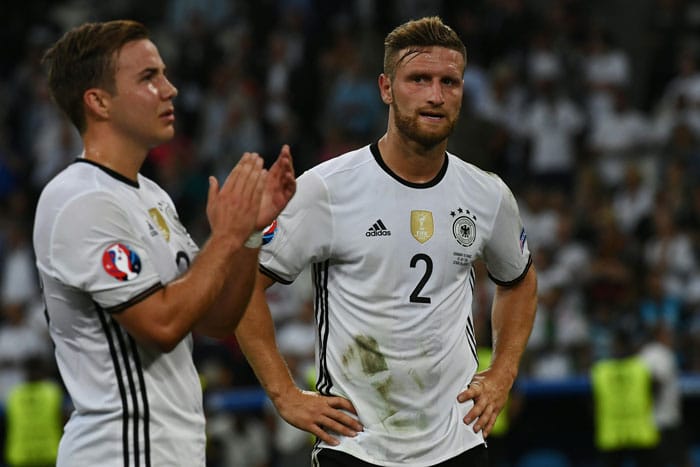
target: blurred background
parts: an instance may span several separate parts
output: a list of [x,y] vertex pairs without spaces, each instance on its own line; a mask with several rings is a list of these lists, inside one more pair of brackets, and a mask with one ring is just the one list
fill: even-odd
[[[70,407],[54,364],[34,268],[31,237],[35,201],[43,185],[81,152],[80,137],[49,99],[39,57],[67,29],[84,21],[132,18],[146,23],[177,87],[177,136],[171,143],[153,149],[142,172],[168,190],[186,227],[200,245],[209,234],[204,209],[209,173],[222,178],[245,151],[257,151],[272,162],[283,143],[291,144],[297,172],[376,139],[386,130],[386,111],[375,84],[381,71],[384,35],[404,20],[438,14],[465,40],[468,56],[462,114],[449,148],[466,160],[500,175],[516,193],[539,278],[538,316],[502,426],[491,441],[495,466],[600,466],[618,454],[625,466],[642,465],[636,452],[661,452],[658,465],[700,466],[700,71],[700,2],[689,0],[256,0],[72,0],[6,0],[0,9],[0,405],[3,460],[8,465],[22,465],[22,449],[50,452]],[[195,359],[202,376],[208,420],[210,466],[273,467],[308,466],[312,439],[278,419],[233,339],[218,341],[196,337]],[[274,286],[269,292],[280,347],[301,387],[313,385],[313,297],[308,275],[288,287]],[[599,429],[624,400],[646,398],[653,402],[653,427],[661,436],[638,444],[604,439]],[[633,386],[610,384],[595,367],[633,356],[647,368],[648,378]],[[474,311],[480,346],[490,345],[489,310],[493,287],[479,264]],[[39,382],[46,388],[39,401],[21,398],[21,390]],[[24,430],[33,433],[31,446],[6,435]],[[30,426],[21,421],[48,419]]]

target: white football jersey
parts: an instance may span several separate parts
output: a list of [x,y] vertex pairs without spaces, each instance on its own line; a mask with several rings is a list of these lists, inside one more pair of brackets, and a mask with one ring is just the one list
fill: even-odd
[[72,400],[75,409],[66,425],[59,449],[58,466],[205,466],[205,444],[201,386],[192,358],[192,339],[189,335],[171,352],[165,353],[137,342],[112,316],[153,293],[185,271],[199,250],[180,222],[170,197],[153,182],[140,175],[135,183],[106,168],[84,159],[78,159],[53,179],[43,190],[37,207],[34,231],[34,246],[58,368]]
[[526,274],[531,259],[515,199],[501,179],[447,153],[442,171],[430,183],[416,184],[401,179],[384,164],[376,143],[320,164],[299,177],[297,193],[280,216],[272,240],[261,249],[261,270],[279,281],[289,283],[309,264],[313,264],[317,334],[317,389],[323,394],[347,397],[355,407],[365,430],[353,438],[340,437],[340,446],[319,445],[324,448],[338,449],[372,464],[387,466],[427,466],[442,462],[484,442],[481,432],[475,434],[462,420],[474,403],[457,403],[457,395],[466,388],[477,368],[477,351],[471,309],[475,281],[472,263],[478,258],[484,259],[492,279],[501,284],[515,283]]

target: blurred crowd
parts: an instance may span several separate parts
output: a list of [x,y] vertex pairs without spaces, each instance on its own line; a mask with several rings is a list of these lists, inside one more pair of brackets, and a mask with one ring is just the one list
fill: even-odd
[[[78,135],[49,99],[40,58],[45,48],[69,28],[84,21],[129,17],[147,24],[180,93],[176,100],[177,136],[171,143],[153,149],[143,172],[166,188],[178,207],[180,218],[200,245],[209,232],[204,211],[208,173],[223,178],[244,151],[255,151],[273,161],[283,143],[291,144],[297,173],[336,155],[376,140],[385,130],[387,112],[379,97],[376,78],[381,71],[383,36],[396,25],[410,18],[438,14],[460,34],[468,48],[464,108],[448,148],[464,159],[503,177],[518,199],[539,279],[539,309],[520,376],[547,379],[587,374],[593,362],[610,355],[612,338],[617,330],[627,331],[641,348],[664,328],[664,343],[681,372],[700,372],[700,182],[700,4],[690,0],[479,0],[353,0],[240,0],[64,1],[32,0],[3,4],[0,61],[0,401],[26,377],[23,362],[37,355],[53,361],[34,266],[31,239],[34,204],[43,185],[82,151]],[[291,430],[269,411],[269,416],[209,414],[211,434],[228,433],[225,444],[212,443],[212,466],[229,451],[250,452],[250,459],[221,461],[223,465],[268,465],[270,452],[293,457],[298,447],[308,447],[307,435]],[[308,386],[314,346],[312,291],[307,277],[291,287],[275,286],[270,291],[280,346],[301,386]],[[197,339],[196,358],[208,391],[256,385],[256,381],[232,338],[223,342]],[[479,267],[475,319],[487,327],[493,286]],[[265,442],[275,445],[273,450],[255,448]]]

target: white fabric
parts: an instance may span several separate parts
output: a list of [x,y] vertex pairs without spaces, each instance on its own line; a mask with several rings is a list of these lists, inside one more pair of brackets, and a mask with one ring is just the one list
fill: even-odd
[[[38,203],[34,233],[35,252],[50,321],[49,326],[59,370],[76,408],[65,428],[59,451],[58,466],[99,465],[104,467],[142,464],[150,453],[150,465],[175,465],[204,466],[205,437],[201,387],[191,354],[191,335],[184,339],[168,354],[135,342],[110,315],[140,295],[172,280],[187,269],[198,250],[178,219],[172,202],[166,193],[150,180],[139,176],[137,185],[95,164],[82,160],[69,166],[46,186]],[[132,265],[123,281],[109,274],[103,263],[104,254],[117,242],[139,255],[140,269]],[[124,422],[128,424],[124,440],[122,431]]]
[[321,446],[341,450],[370,463],[387,466],[427,466],[436,464],[484,442],[481,433],[476,434],[461,421],[473,403],[458,404],[456,397],[467,385],[477,368],[476,347],[471,310],[474,283],[472,263],[481,256],[493,278],[503,282],[517,281],[526,270],[530,255],[515,201],[507,186],[495,175],[486,173],[452,155],[447,155],[445,171],[426,184],[406,183],[385,166],[375,144],[332,159],[299,176],[296,195],[279,218],[275,237],[260,250],[261,269],[285,282],[293,281],[307,264],[314,263],[313,277],[316,288],[317,358],[318,389],[321,393],[340,395],[352,400],[365,430],[354,438],[341,438],[339,447]]

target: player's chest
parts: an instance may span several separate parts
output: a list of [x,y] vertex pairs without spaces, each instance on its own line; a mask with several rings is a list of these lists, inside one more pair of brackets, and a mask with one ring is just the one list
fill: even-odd
[[451,264],[457,266],[468,266],[480,255],[487,235],[486,225],[490,225],[483,208],[471,202],[468,197],[442,191],[426,196],[410,192],[379,200],[367,200],[364,207],[353,212],[337,212],[335,251],[346,257],[362,257],[368,260],[375,257],[399,256],[423,254],[439,259],[441,264]]

